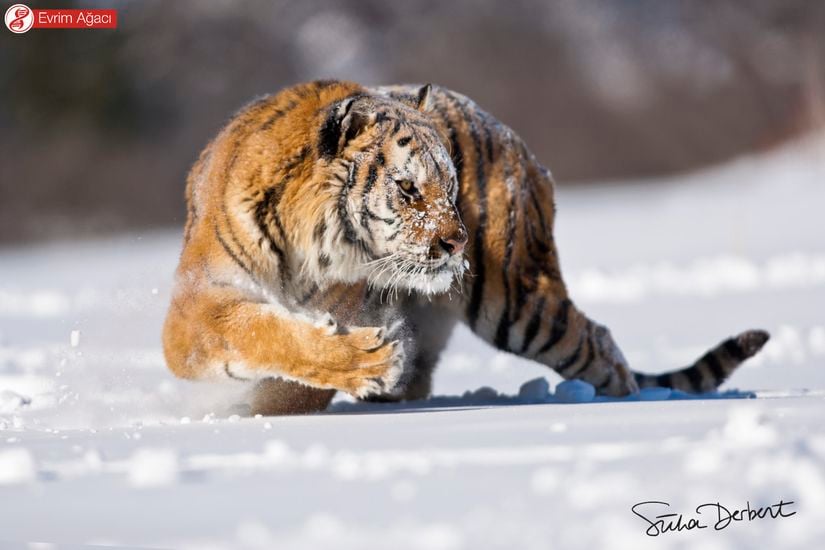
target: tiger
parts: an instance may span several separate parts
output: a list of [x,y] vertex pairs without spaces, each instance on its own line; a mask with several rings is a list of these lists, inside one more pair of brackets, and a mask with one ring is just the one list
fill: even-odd
[[756,354],[770,338],[764,330],[749,330],[723,341],[685,368],[657,375],[633,372],[607,328],[586,316],[574,303],[563,280],[553,232],[556,209],[554,179],[515,132],[461,94],[432,84],[367,87],[349,81],[325,80],[296,85],[258,99],[239,111],[203,150],[186,179],[187,214],[182,248],[162,337],[166,363],[174,374],[185,379],[238,381],[252,388],[248,411],[254,414],[302,414],[325,410],[338,391],[370,402],[426,399],[431,394],[433,371],[455,325],[460,322],[493,347],[545,365],[565,379],[580,379],[593,385],[600,396],[628,396],[646,387],[661,386],[696,394],[716,390],[742,362]]

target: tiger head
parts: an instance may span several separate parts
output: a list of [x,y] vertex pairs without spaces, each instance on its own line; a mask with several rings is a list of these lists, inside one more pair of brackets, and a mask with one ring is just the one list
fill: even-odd
[[388,95],[358,93],[334,102],[326,111],[318,142],[320,163],[333,208],[328,208],[321,249],[325,259],[325,275],[347,283],[365,279],[373,286],[391,290],[405,289],[429,294],[445,292],[463,273],[466,265],[462,254],[469,238],[456,206],[459,183],[444,138],[428,114],[431,86],[427,84],[407,100]]

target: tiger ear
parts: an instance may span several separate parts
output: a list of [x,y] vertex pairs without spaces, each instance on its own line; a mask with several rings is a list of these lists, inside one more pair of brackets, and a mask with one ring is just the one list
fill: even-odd
[[429,111],[432,105],[431,98],[432,85],[429,83],[419,88],[417,96],[417,109],[422,112],[426,112]]
[[348,142],[355,138],[374,122],[376,117],[374,113],[362,113],[354,105],[356,98],[347,98],[332,108],[321,128],[320,132],[319,149],[322,157],[329,159],[338,155],[344,149]]
[[356,109],[349,108],[341,121],[341,137],[339,151],[343,149],[347,143],[362,133],[376,121],[376,113],[372,112],[364,113]]

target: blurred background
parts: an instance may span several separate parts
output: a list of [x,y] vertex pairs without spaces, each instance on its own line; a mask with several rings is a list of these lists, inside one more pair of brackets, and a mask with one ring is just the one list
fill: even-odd
[[115,31],[35,30],[21,36],[0,30],[0,246],[183,224],[183,191],[186,172],[204,145],[239,107],[259,95],[314,78],[346,78],[370,85],[405,82],[434,82],[464,93],[518,132],[563,186],[598,180],[639,179],[695,169],[745,153],[770,147],[825,123],[825,2],[817,0],[668,1],[656,0],[451,1],[409,0],[198,1],[194,0],[109,2],[86,0],[79,2],[28,2],[31,7],[118,7],[120,27]]

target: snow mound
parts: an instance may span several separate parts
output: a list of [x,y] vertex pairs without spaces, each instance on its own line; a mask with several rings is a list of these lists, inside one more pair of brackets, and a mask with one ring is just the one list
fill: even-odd
[[128,475],[130,486],[138,488],[149,488],[160,487],[173,484],[177,481],[179,469],[177,453],[171,449],[139,449],[132,458],[129,464]]
[[33,457],[27,449],[23,448],[14,448],[0,451],[0,485],[8,485],[33,482],[36,478],[36,469]]

